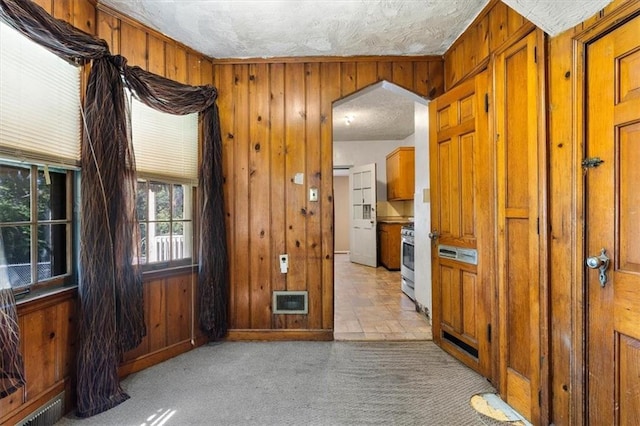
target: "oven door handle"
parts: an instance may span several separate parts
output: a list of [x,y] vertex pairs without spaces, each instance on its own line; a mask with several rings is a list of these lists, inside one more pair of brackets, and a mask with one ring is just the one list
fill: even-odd
[[433,241],[437,240],[439,238],[440,234],[436,229],[428,234],[428,237]]

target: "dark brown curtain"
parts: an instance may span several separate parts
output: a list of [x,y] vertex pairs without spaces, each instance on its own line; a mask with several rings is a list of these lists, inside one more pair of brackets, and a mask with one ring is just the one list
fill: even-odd
[[0,399],[5,397],[11,394],[21,387],[25,385],[24,372],[24,365],[20,350],[20,338],[14,296],[9,280],[3,248],[2,236],[0,233],[0,343],[2,350],[0,353]]
[[203,138],[199,178],[199,197],[201,204],[199,268],[199,281],[198,290],[200,305],[200,327],[212,341],[226,336],[228,328],[227,314],[228,300],[228,266],[223,197],[222,154],[222,147],[216,89],[210,86],[188,86],[145,71],[138,67],[123,66],[127,86],[139,100],[148,106],[167,113],[181,115],[199,112]]
[[139,100],[152,107],[168,113],[181,114],[199,112],[205,129],[200,177],[201,213],[201,242],[199,284],[201,328],[213,339],[225,336],[227,329],[228,279],[227,256],[222,197],[221,144],[216,90],[209,86],[195,87],[181,84],[127,65],[124,57],[110,55],[107,43],[54,18],[29,0],[0,0],[0,18],[33,40],[69,61],[81,64],[91,62],[91,70],[85,99],[84,114],[85,129],[82,148],[80,277],[79,290],[80,299],[77,400],[77,415],[84,417],[99,413],[116,405],[128,398],[119,385],[117,367],[122,354],[138,345],[145,334],[141,272],[136,261],[135,173],[134,158],[127,132],[127,115],[123,87],[128,87]]

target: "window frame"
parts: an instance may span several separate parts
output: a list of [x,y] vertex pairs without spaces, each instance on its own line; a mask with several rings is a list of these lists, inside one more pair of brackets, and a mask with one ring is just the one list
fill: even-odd
[[[79,192],[79,169],[62,166],[53,166],[25,160],[20,162],[14,161],[4,158],[0,158],[0,166],[26,169],[30,172],[29,193],[29,220],[0,222],[0,229],[14,227],[28,226],[30,231],[29,246],[29,258],[31,281],[27,284],[12,288],[15,297],[20,298],[44,291],[70,285],[77,285],[78,267],[78,255],[79,221],[76,203]],[[41,279],[38,272],[39,249],[38,230],[40,226],[53,226],[56,225],[66,225],[64,255],[65,273]],[[64,172],[65,197],[64,202],[64,219],[40,219],[38,208],[38,192],[40,172]],[[5,246],[5,257],[7,251]]]
[[[139,238],[137,242],[139,259],[145,258],[145,262],[138,262],[144,274],[166,272],[178,269],[192,268],[198,265],[197,256],[197,230],[196,225],[197,187],[189,183],[169,180],[152,177],[138,176],[136,184],[136,217]],[[150,222],[157,224],[164,223],[169,224],[170,234],[170,244],[174,244],[173,237],[173,225],[177,223],[184,223],[186,222],[191,224],[191,237],[189,248],[191,252],[191,256],[177,259],[173,259],[150,262],[148,260],[148,253],[149,241],[146,242],[147,248],[143,254],[142,249],[142,225],[146,226],[148,232]],[[139,186],[143,182],[146,186],[146,194],[147,198],[151,192],[151,184],[169,185],[169,194],[170,200],[173,200],[173,189],[175,185],[182,185],[186,193],[190,192],[190,219],[175,219],[174,216],[173,206],[171,209],[169,220],[150,220],[150,211],[148,197],[146,202],[145,219],[141,219],[138,209],[138,202]]]

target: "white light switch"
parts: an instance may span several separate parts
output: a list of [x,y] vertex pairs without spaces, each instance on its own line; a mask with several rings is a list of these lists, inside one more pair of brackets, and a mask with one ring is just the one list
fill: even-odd
[[317,202],[318,200],[318,188],[313,187],[309,189],[309,201],[312,202]]

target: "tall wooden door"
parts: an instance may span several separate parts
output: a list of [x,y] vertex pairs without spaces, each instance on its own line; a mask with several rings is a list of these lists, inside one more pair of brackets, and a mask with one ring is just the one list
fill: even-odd
[[[491,163],[486,163],[482,160],[487,153],[487,128],[488,118],[485,109],[489,73],[485,71],[473,79],[466,81],[430,103],[430,168],[431,190],[432,282],[433,306],[432,320],[434,341],[446,351],[485,376],[490,376],[491,364],[490,344],[487,333],[490,315],[489,296],[492,282],[483,279],[482,272],[491,262],[483,261],[493,245],[486,240],[480,245],[480,231],[491,218],[491,210],[480,208],[491,195],[492,178],[484,179],[492,173]],[[451,257],[452,249],[478,250],[477,262],[471,262],[466,258]]]
[[640,425],[640,37],[640,16],[631,21],[587,46],[586,151],[588,158],[602,160],[601,165],[586,169],[586,255],[593,257],[585,264],[595,269],[586,269],[587,331],[587,405],[588,425]]
[[354,167],[350,170],[349,181],[351,213],[350,250],[350,261],[377,268],[377,247],[376,212],[377,188],[376,163],[366,165]]
[[539,404],[541,356],[540,334],[542,319],[540,309],[542,301],[540,288],[545,272],[545,262],[541,261],[539,226],[545,220],[540,204],[542,193],[540,162],[542,155],[540,150],[545,144],[539,140],[540,107],[543,103],[539,91],[537,52],[539,33],[533,32],[497,56],[495,62],[495,93],[497,176],[497,223],[498,233],[497,256],[499,334],[500,346],[498,359],[499,388],[502,398],[526,418],[537,423],[539,414]]

